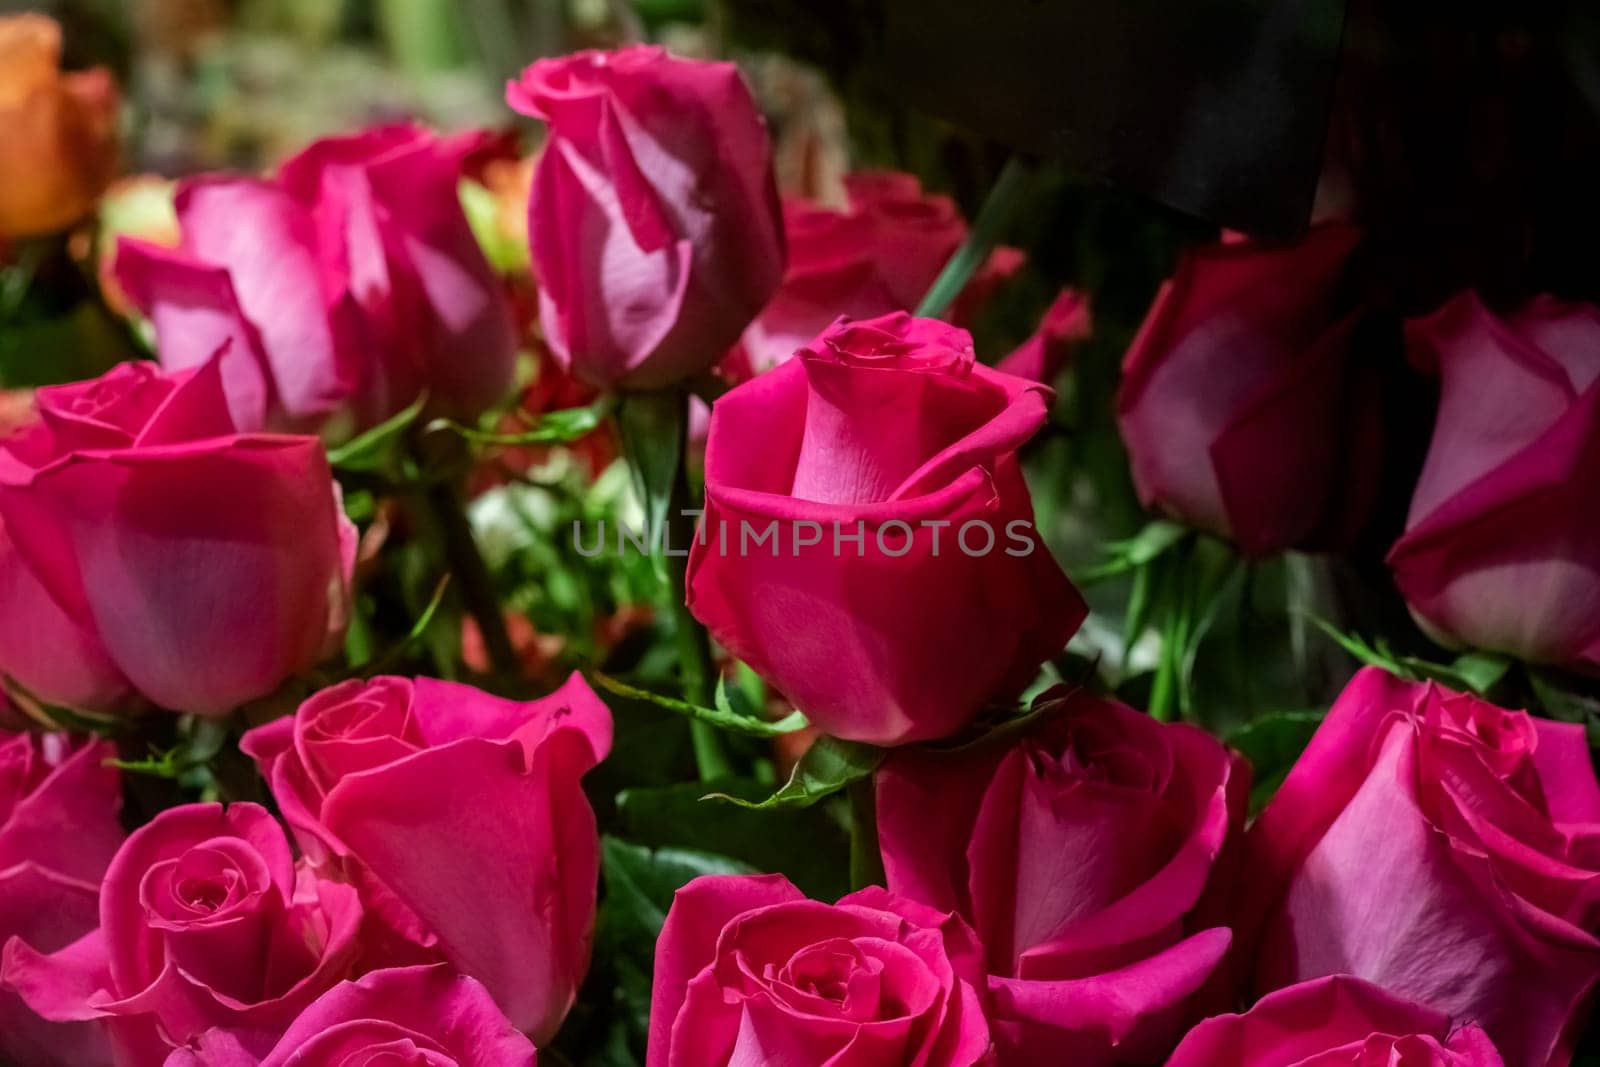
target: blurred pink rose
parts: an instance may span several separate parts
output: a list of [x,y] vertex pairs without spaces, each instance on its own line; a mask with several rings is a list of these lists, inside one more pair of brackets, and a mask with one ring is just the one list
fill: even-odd
[[997,363],[997,370],[1050,385],[1066,366],[1074,348],[1091,335],[1092,323],[1089,301],[1085,295],[1073,289],[1063,289],[1045,312],[1037,330],[1017,348]]
[[[46,952],[60,950],[96,928],[100,879],[124,838],[118,815],[121,804],[120,775],[105,762],[116,755],[113,746],[100,740],[74,741],[65,735],[0,734],[0,946],[15,937]],[[49,1023],[31,1011],[13,992],[0,991],[0,1060],[37,1067],[99,1067],[110,1063],[111,1050],[98,1023]]]
[[302,848],[319,865],[344,872],[401,934],[432,944],[459,970],[483,982],[513,1022],[540,1042],[552,1036],[571,1005],[588,965],[596,903],[599,849],[595,818],[579,781],[610,749],[610,712],[576,673],[549,697],[524,703],[501,699],[463,685],[430,679],[380,678],[342,683],[312,696],[294,715],[247,732],[241,746],[258,764]]
[[647,1067],[730,1067],[737,1064],[832,1064],[845,1067],[960,1067],[992,1062],[990,1040],[983,1013],[981,956],[971,932],[961,920],[870,886],[831,905],[808,899],[781,876],[701,876],[678,891],[656,946]]
[[192,1047],[175,1050],[163,1067],[370,1067],[407,1064],[429,1067],[535,1067],[535,1047],[505,1019],[483,986],[440,965],[379,970],[335,986],[310,1005],[262,1056],[255,1055],[241,1036],[229,1031],[210,1031],[198,1038]]
[[1342,223],[1317,225],[1294,246],[1262,246],[1240,239],[1190,251],[1161,291],[1126,356],[1117,416],[1140,496],[1146,505],[1234,543],[1246,554],[1264,557],[1290,547],[1332,547],[1358,533],[1373,505],[1381,465],[1379,387],[1350,340],[1360,317],[1344,297],[1341,285],[1360,234]]
[[1040,662],[1060,650],[1085,616],[1084,603],[1038,537],[1016,452],[1045,421],[1047,388],[977,364],[969,334],[946,324],[900,313],[862,322],[839,321],[794,360],[729,392],[714,405],[707,447],[705,527],[689,558],[689,606],[728,650],[755,668],[828,734],[886,745],[950,735],[972,719],[987,701],[1012,696],[1032,679]]
[[1503,1062],[1485,1033],[1473,1024],[1454,1025],[1448,1015],[1399,998],[1372,984],[1345,975],[1312,980],[1269,994],[1244,1014],[1224,1015],[1205,1020],[1188,1033],[1165,1067],[1310,1067],[1341,1064],[1404,1067],[1503,1067]]
[[166,810],[130,835],[111,861],[101,887],[98,928],[50,955],[18,937],[5,946],[0,978],[44,1018],[60,1021],[105,1018],[119,1065],[161,1064],[169,1050],[216,1026],[273,1034],[289,1024],[306,1005],[346,976],[357,957],[362,910],[353,887],[318,879],[296,865],[284,832],[263,807],[240,802],[225,809],[220,804],[194,804]]
[[1595,487],[1600,484],[1600,309],[1539,297],[1507,317],[1497,317],[1466,292],[1429,317],[1409,324],[1409,344],[1414,357],[1439,372],[1443,390],[1428,457],[1413,497],[1406,532],[1389,554],[1390,567],[1418,622],[1443,641],[1503,651],[1536,662],[1600,661],[1600,539],[1594,530]]
[[418,127],[400,124],[316,142],[283,165],[276,179],[217,174],[182,182],[176,204],[183,239],[178,250],[127,237],[120,241],[113,274],[134,303],[154,323],[162,364],[172,370],[204,363],[224,342],[223,375],[231,411],[240,429],[316,429],[337,413],[349,412],[357,426],[375,423],[407,406],[425,389],[438,411],[471,418],[504,397],[512,385],[517,340],[508,298],[470,230],[456,192],[464,158],[482,139],[478,134],[441,139]]
[[216,360],[191,371],[163,377],[150,363],[122,364],[96,380],[37,390],[40,422],[0,441],[0,669],[43,700],[99,711],[114,710],[135,693],[166,709],[216,715],[271,692],[287,677],[317,663],[343,619],[355,534],[341,511],[322,446],[315,438],[236,434],[230,421]]
[[536,166],[529,216],[530,249],[540,285],[540,320],[554,354],[576,377],[594,386],[639,389],[664,387],[708,369],[722,357],[779,286],[784,267],[784,243],[767,129],[736,66],[676,58],[658,47],[636,46],[612,52],[589,51],[535,62],[507,90],[511,107],[549,123],[549,138]]
[[1539,719],[1431,684],[1408,683],[1376,668],[1365,668],[1349,685],[1247,838],[1246,868],[1250,873],[1239,912],[1241,937],[1254,925],[1255,987],[1261,993],[1327,974],[1349,973],[1487,1031],[1510,1067],[1554,1067],[1568,1063],[1579,1019],[1600,978],[1600,792],[1582,726]]
[[[796,199],[784,200],[783,217],[789,260],[780,288],[744,333],[737,347],[721,367],[734,381],[742,381],[786,361],[842,315],[859,319],[915,309],[967,233],[967,225],[949,197],[925,194],[915,176],[892,172],[860,172],[847,177],[848,208],[837,210]],[[975,276],[952,311],[952,321],[963,324],[1000,280],[1020,267],[1020,252],[999,248]]]
[[1015,744],[948,753],[908,750],[892,754],[877,775],[878,833],[890,890],[940,909],[958,912],[971,923],[985,949],[992,1029],[1004,1063],[1070,1062],[1078,1067],[1159,1061],[1201,1010],[1199,991],[1215,978],[1232,938],[1223,917],[1248,790],[1248,769],[1216,740],[1192,725],[1160,723],[1124,705],[1076,690],[1052,693],[1037,710],[1041,724]]

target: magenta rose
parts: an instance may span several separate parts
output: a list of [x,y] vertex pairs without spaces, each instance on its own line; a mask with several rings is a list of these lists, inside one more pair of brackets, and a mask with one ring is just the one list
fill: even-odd
[[983,1014],[981,957],[971,932],[960,919],[871,886],[830,905],[807,899],[782,876],[701,876],[678,891],[656,946],[647,1067],[728,1067],[745,1064],[828,1064],[840,1067],[959,1067],[992,1062],[990,1038]]
[[273,1033],[288,1025],[305,1006],[348,974],[358,955],[362,910],[353,887],[319,879],[296,865],[284,832],[263,807],[242,803],[189,805],[166,810],[128,837],[107,868],[100,892],[98,928],[50,955],[15,937],[5,947],[0,979],[43,1018],[60,1021],[106,1018],[119,1066],[159,1065],[171,1049],[216,1026]]
[[657,47],[635,46],[612,52],[587,51],[533,63],[507,91],[513,109],[546,121],[550,134],[535,169],[529,212],[529,246],[540,285],[540,321],[553,353],[573,375],[594,386],[642,389],[667,386],[708,369],[725,353],[776,290],[784,270],[784,242],[767,128],[734,64],[680,59]]
[[1358,532],[1374,502],[1381,458],[1377,448],[1380,391],[1350,340],[1360,315],[1349,308],[1341,288],[1359,234],[1341,223],[1316,226],[1298,243],[1285,247],[1259,245],[1240,239],[1185,254],[1174,277],[1164,285],[1126,356],[1117,416],[1138,491],[1145,505],[1229,540],[1250,556],[1270,555],[1285,548],[1335,545]]
[[[841,211],[797,199],[786,199],[782,207],[789,261],[780,288],[744,333],[736,350],[723,362],[723,371],[739,382],[786,361],[842,315],[858,320],[915,308],[967,234],[967,225],[949,197],[925,194],[915,176],[892,172],[861,172],[845,178],[848,205]],[[953,309],[953,320],[959,323],[972,314],[1001,278],[1019,266],[1015,249],[999,249],[975,275]]]
[[1308,981],[1267,995],[1246,1013],[1212,1017],[1190,1030],[1165,1067],[1329,1067],[1503,1067],[1503,1061],[1486,1034],[1474,1024],[1453,1025],[1450,1016],[1388,993],[1379,987],[1345,974]]
[[1085,605],[1033,529],[1031,502],[1016,452],[1045,421],[1048,389],[977,364],[969,334],[943,323],[898,313],[863,322],[839,321],[791,361],[729,392],[714,406],[706,451],[706,512],[688,563],[688,606],[727,649],[763,674],[828,734],[885,745],[948,735],[967,723],[987,701],[1012,695],[1032,679],[1040,662],[1060,650],[1084,617]]
[[96,380],[38,390],[40,422],[0,442],[0,671],[45,701],[100,711],[115,710],[135,695],[174,711],[218,715],[272,691],[287,677],[315,665],[343,624],[355,532],[343,515],[322,446],[314,437],[235,434],[224,400],[218,364],[214,360],[192,371],[163,376],[149,363],[122,364]]
[[1600,540],[1593,529],[1594,487],[1600,484],[1600,309],[1543,297],[1502,318],[1466,292],[1428,318],[1409,324],[1408,339],[1413,357],[1439,372],[1442,392],[1431,445],[1413,497],[1406,531],[1388,556],[1396,581],[1420,624],[1443,641],[1503,651],[1536,662],[1600,662]]
[[1215,980],[1232,939],[1220,906],[1228,889],[1248,790],[1248,769],[1213,738],[1193,726],[1161,723],[1120,703],[1077,690],[1051,693],[1037,710],[1041,723],[1016,744],[946,752],[906,750],[892,754],[876,776],[878,833],[890,890],[968,919],[984,947],[992,1030],[1004,1063],[1068,1062],[1081,1066],[1158,1062],[1198,1013],[1201,990]]
[[1569,1062],[1577,1024],[1600,979],[1600,795],[1582,726],[1535,719],[1432,684],[1407,683],[1374,667],[1358,672],[1255,825],[1247,841],[1248,892],[1241,904],[1240,929],[1255,925],[1254,987],[1261,993],[1328,974],[1350,973],[1457,1019],[1473,1020],[1487,1031],[1510,1067],[1554,1067]]
[[162,366],[181,370],[206,361],[224,342],[223,374],[231,412],[240,429],[315,429],[337,413],[349,413],[358,424],[372,424],[406,407],[425,389],[439,411],[472,417],[502,398],[511,388],[516,349],[515,328],[505,293],[469,228],[457,194],[463,158],[478,142],[478,135],[442,139],[416,126],[396,125],[318,141],[283,165],[277,177],[209,176],[183,182],[176,200],[183,243],[176,250],[124,237],[114,267],[118,282],[155,326]]
[[210,1031],[195,1040],[193,1047],[175,1050],[163,1067],[369,1067],[411,1065],[419,1067],[535,1067],[535,1046],[508,1022],[479,982],[454,974],[444,964],[379,970],[333,987],[305,1009],[263,1056],[254,1055],[239,1035],[226,1030]]
[[[118,815],[122,800],[118,772],[106,764],[116,753],[111,744],[96,740],[76,742],[64,735],[0,734],[0,946],[15,937],[48,952],[63,948],[96,928],[100,879],[124,838]],[[96,1067],[110,1063],[110,1049],[97,1023],[46,1023],[11,992],[0,991],[0,1061],[46,1067]]]
[[543,699],[519,703],[446,681],[386,677],[342,683],[313,696],[292,716],[249,731],[241,746],[258,763],[301,846],[318,863],[355,881],[396,930],[437,948],[460,971],[483,982],[512,1022],[541,1042],[554,1034],[573,1001],[588,964],[596,903],[599,851],[596,822],[579,780],[610,750],[610,712],[576,673],[561,689]]

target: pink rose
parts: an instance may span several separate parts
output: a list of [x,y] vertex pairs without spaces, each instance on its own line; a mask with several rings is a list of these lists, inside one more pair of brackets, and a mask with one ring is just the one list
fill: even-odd
[[375,423],[407,406],[424,389],[440,410],[461,417],[474,416],[505,396],[512,383],[517,339],[507,297],[471,231],[456,194],[464,157],[479,141],[478,135],[441,139],[418,127],[400,124],[316,142],[283,165],[276,179],[213,175],[181,183],[176,202],[183,240],[178,250],[124,237],[119,243],[114,277],[155,327],[163,367],[182,370],[205,361],[224,343],[223,372],[230,408],[240,429],[314,428],[348,408],[360,424]]
[[1503,1067],[1503,1062],[1485,1033],[1475,1025],[1453,1026],[1447,1015],[1397,997],[1372,984],[1344,975],[1311,980],[1267,995],[1246,1013],[1218,1016],[1198,1024],[1180,1044],[1165,1067],[1337,1067],[1341,1065],[1394,1065],[1398,1067]]
[[428,1067],[535,1067],[535,1046],[506,1020],[482,985],[440,965],[379,970],[335,986],[306,1008],[263,1057],[254,1055],[236,1033],[210,1030],[191,1047],[173,1051],[163,1067],[370,1067],[409,1064]]
[[1293,247],[1266,247],[1239,240],[1189,252],[1162,289],[1126,356],[1117,416],[1143,503],[1205,531],[1231,540],[1247,555],[1266,556],[1288,547],[1321,547],[1354,537],[1371,509],[1379,481],[1379,390],[1350,340],[1360,316],[1349,309],[1340,287],[1360,235],[1342,223],[1318,225]]
[[595,386],[640,389],[663,387],[706,370],[721,358],[778,287],[784,269],[784,244],[767,128],[735,66],[677,58],[656,47],[636,46],[612,52],[589,51],[535,62],[507,90],[511,107],[549,123],[549,138],[536,166],[529,213],[530,249],[540,288],[540,320],[553,353],[577,377]]
[[294,715],[247,732],[241,746],[258,763],[300,844],[317,863],[344,871],[399,931],[432,942],[457,969],[483,982],[512,1022],[541,1042],[553,1035],[573,1001],[588,964],[596,902],[599,850],[596,821],[579,781],[610,749],[610,713],[577,674],[546,698],[524,703],[501,699],[463,685],[434,680],[386,677],[342,683],[310,697]]
[[99,379],[38,390],[39,423],[0,441],[0,669],[45,701],[105,711],[137,694],[166,709],[216,715],[271,692],[287,677],[315,664],[342,623],[355,534],[341,511],[322,446],[315,438],[236,434],[229,419],[216,360],[192,371],[163,377],[148,363],[121,364]]
[[[782,205],[789,262],[779,290],[745,331],[736,349],[722,367],[736,382],[764,372],[787,360],[843,314],[857,320],[915,308],[967,234],[967,225],[949,197],[925,194],[915,176],[891,172],[862,172],[845,178],[849,207],[841,211],[791,198]],[[1003,274],[1015,269],[1016,250],[999,249],[975,277],[958,304],[954,321],[964,322]]]
[[968,333],[942,323],[899,313],[863,322],[839,321],[788,363],[731,391],[715,405],[706,449],[706,518],[689,560],[689,606],[726,648],[764,675],[828,734],[884,744],[947,736],[969,721],[987,701],[1011,695],[1031,681],[1041,661],[1059,651],[1084,617],[1084,604],[1033,529],[1031,503],[1016,451],[1045,421],[1048,389],[977,364]]
[[134,1067],[161,1063],[168,1050],[215,1026],[276,1033],[314,999],[347,975],[358,954],[362,912],[355,889],[298,871],[284,832],[263,807],[240,802],[225,809],[220,804],[193,804],[167,810],[130,835],[112,860],[101,885],[98,928],[49,956],[16,937],[5,946],[0,979],[43,1018],[60,1021],[106,1018],[119,1065]]
[[[0,734],[0,945],[16,937],[49,952],[61,949],[96,928],[100,880],[124,836],[118,817],[121,800],[119,774],[105,762],[116,754],[111,744],[97,740],[74,742],[65,735]],[[11,992],[0,991],[0,1060],[40,1067],[95,1067],[110,1063],[110,1050],[97,1023],[56,1024],[42,1020]]]
[[1472,293],[1464,293],[1428,318],[1409,324],[1408,341],[1414,357],[1439,371],[1442,393],[1430,450],[1413,497],[1406,531],[1388,556],[1395,578],[1419,623],[1448,644],[1467,644],[1507,652],[1535,662],[1600,661],[1600,543],[1593,524],[1594,487],[1600,484],[1600,310],[1543,296],[1503,319],[1489,312]]
[[1255,987],[1263,992],[1328,974],[1349,973],[1458,1019],[1472,1019],[1488,1032],[1511,1067],[1555,1067],[1568,1062],[1579,1018],[1600,979],[1600,857],[1600,794],[1582,726],[1535,719],[1435,685],[1406,682],[1369,667],[1352,680],[1247,838],[1248,893],[1241,903],[1241,926],[1256,925]]
[[1037,330],[1015,350],[1002,359],[996,369],[1021,377],[1048,384],[1054,381],[1065,367],[1073,349],[1090,336],[1092,325],[1089,301],[1086,296],[1073,289],[1063,289],[1047,309]]
[[1076,690],[1056,692],[1040,710],[1041,724],[1016,744],[949,753],[907,750],[893,754],[877,774],[877,829],[891,891],[967,918],[985,947],[992,1029],[1004,1063],[1068,1062],[1081,1066],[1158,1062],[1197,1014],[1197,994],[1214,978],[1231,943],[1231,931],[1218,921],[1243,820],[1249,771],[1218,742],[1192,725],[1160,723],[1120,703]]
[[828,1064],[837,1067],[959,1067],[992,1062],[989,1033],[983,1015],[981,958],[972,934],[961,920],[872,887],[844,897],[835,906],[808,899],[782,876],[701,876],[678,891],[656,946],[647,1067],[729,1067],[736,1064]]

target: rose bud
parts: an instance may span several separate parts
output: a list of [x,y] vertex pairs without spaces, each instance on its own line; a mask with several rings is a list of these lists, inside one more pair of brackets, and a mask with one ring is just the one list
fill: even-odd
[[1503,1067],[1503,1061],[1486,1034],[1472,1023],[1455,1026],[1447,1015],[1398,997],[1374,985],[1346,975],[1337,975],[1305,982],[1267,995],[1244,1014],[1222,1015],[1205,1020],[1190,1031],[1167,1062],[1165,1067],[1296,1067],[1316,1064],[1393,1065],[1408,1067]]
[[316,142],[283,165],[276,179],[215,175],[181,182],[176,202],[182,240],[177,250],[126,237],[120,240],[112,274],[134,304],[154,322],[162,366],[180,370],[204,362],[226,341],[223,372],[231,412],[240,429],[316,429],[336,414],[348,413],[357,425],[371,425],[403,409],[425,391],[438,411],[460,417],[474,417],[509,392],[517,340],[506,295],[471,231],[456,193],[464,157],[478,141],[475,136],[442,139],[416,126],[399,125]]
[[1254,947],[1254,986],[1261,993],[1327,974],[1352,974],[1455,1018],[1481,1024],[1511,1067],[1555,1067],[1569,1062],[1578,1024],[1600,976],[1600,856],[1592,846],[1600,836],[1600,794],[1582,725],[1541,720],[1427,683],[1408,683],[1376,668],[1366,668],[1350,683],[1247,837],[1245,869],[1250,872],[1240,910],[1240,932]]
[[296,865],[284,832],[262,806],[240,802],[225,809],[220,804],[193,804],[166,810],[130,836],[112,860],[101,887],[98,928],[51,955],[16,937],[5,945],[0,980],[43,1018],[62,1021],[104,1018],[119,1064],[161,1063],[171,1049],[216,1026],[255,1031],[280,1031],[319,995],[345,977],[357,958],[362,910],[353,887],[318,879]]
[[317,663],[343,622],[355,533],[341,511],[322,446],[315,438],[234,434],[217,360],[192,371],[164,377],[149,363],[121,364],[99,379],[37,390],[40,422],[0,441],[0,670],[41,700],[99,711],[115,711],[132,692],[170,710],[217,715],[272,692],[284,679]]
[[482,985],[441,965],[381,969],[335,986],[305,1009],[262,1058],[252,1054],[241,1035],[225,1030],[207,1031],[189,1047],[172,1052],[163,1067],[369,1067],[376,1064],[411,1063],[428,1067],[535,1067],[535,1046],[506,1020]]
[[1041,661],[1059,651],[1084,617],[1083,602],[1033,529],[1031,502],[1016,452],[1045,421],[1047,388],[977,364],[969,334],[946,324],[898,313],[865,322],[839,321],[790,361],[724,395],[713,409],[706,454],[706,515],[688,562],[688,606],[730,652],[756,669],[828,734],[882,745],[950,735],[972,719],[987,701],[1013,696],[1032,680]]
[[1315,548],[1338,544],[1360,531],[1378,490],[1379,389],[1349,342],[1359,316],[1341,303],[1341,283],[1359,234],[1341,223],[1316,226],[1295,246],[1266,247],[1239,240],[1189,252],[1162,289],[1126,356],[1117,416],[1139,494],[1146,506],[1228,540],[1250,556],[1267,556],[1289,547]]
[[1231,931],[1219,920],[1244,816],[1249,770],[1216,740],[1189,724],[1163,724],[1122,704],[1078,690],[1059,690],[1042,699],[1040,725],[1015,744],[949,752],[905,750],[892,754],[876,775],[878,834],[890,890],[966,918],[984,946],[990,1001],[989,1019],[1003,1063],[1069,1062],[1082,1066],[1158,1062],[1199,1012],[1199,993],[1215,976],[1231,941]]
[[610,712],[576,673],[553,695],[527,703],[501,699],[466,686],[435,680],[386,677],[340,683],[313,696],[291,717],[248,731],[240,746],[256,761],[302,847],[315,862],[356,882],[397,933],[436,947],[459,970],[483,982],[510,1020],[540,1043],[554,1034],[573,1001],[588,965],[596,906],[599,848],[595,817],[579,781],[610,749]]
[[725,1067],[745,1063],[858,1064],[882,1067],[962,1067],[989,1062],[991,1044],[983,1011],[981,958],[972,934],[961,920],[871,886],[830,905],[807,899],[781,875],[756,876],[701,876],[678,891],[656,946],[647,1067]]
[[589,51],[535,62],[507,89],[508,104],[549,124],[549,137],[536,166],[529,215],[530,252],[540,285],[540,320],[553,353],[578,379],[599,387],[660,388],[707,370],[722,357],[778,287],[784,268],[784,242],[767,128],[735,66],[677,58],[656,47],[636,46],[612,52]]
[[88,214],[116,171],[118,151],[116,133],[119,98],[110,73],[102,67],[76,73],[60,71],[61,31],[56,21],[39,14],[0,16],[0,239],[35,236],[65,230]]
[[[789,262],[779,290],[744,333],[737,348],[721,366],[734,381],[742,381],[789,359],[842,314],[857,320],[915,308],[967,234],[967,225],[949,197],[925,194],[915,176],[892,172],[862,172],[845,178],[849,206],[843,211],[789,198],[782,206]],[[961,323],[974,312],[1020,253],[1012,249],[997,249],[975,276],[953,308],[952,320]]]
[[[120,776],[107,762],[115,756],[114,746],[99,740],[75,742],[65,735],[0,734],[0,946],[14,937],[49,952],[60,950],[96,928],[100,880],[124,838],[118,815],[121,804]],[[110,1063],[111,1050],[98,1023],[89,1022],[50,1023],[37,1016],[13,993],[0,991],[0,1061],[49,1067],[96,1067]]]
[[1465,644],[1506,652],[1534,662],[1600,662],[1600,543],[1593,524],[1594,487],[1600,484],[1600,309],[1539,297],[1508,317],[1499,318],[1466,292],[1428,318],[1410,324],[1408,339],[1412,355],[1441,375],[1441,400],[1429,452],[1412,500],[1406,531],[1388,556],[1397,583],[1422,627],[1449,645]]

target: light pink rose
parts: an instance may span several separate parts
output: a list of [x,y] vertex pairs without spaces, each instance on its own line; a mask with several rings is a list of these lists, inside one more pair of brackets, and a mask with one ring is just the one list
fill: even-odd
[[596,903],[599,849],[595,818],[579,781],[610,749],[610,713],[576,673],[557,693],[526,703],[497,698],[472,688],[439,680],[385,677],[343,683],[310,697],[294,715],[247,732],[241,746],[255,759],[302,847],[319,865],[345,873],[398,932],[436,947],[459,970],[483,982],[512,1021],[540,1042],[553,1035],[571,1005],[588,965]]
[[[120,775],[106,763],[116,750],[103,740],[74,741],[64,735],[0,734],[0,945],[17,937],[45,951],[59,950],[96,928],[100,879],[124,838],[118,815],[121,804]],[[37,1067],[97,1067],[110,1063],[110,1049],[97,1023],[49,1023],[37,1016],[13,993],[0,991],[0,1060]]]
[[196,804],[169,809],[129,836],[108,867],[100,892],[98,928],[50,955],[18,937],[5,944],[0,980],[42,1017],[57,1021],[105,1019],[120,1067],[160,1064],[170,1050],[217,1026],[270,1034],[288,1025],[305,1006],[348,974],[358,955],[362,910],[353,887],[322,880],[297,867],[283,831],[264,808],[243,802],[224,809],[220,804]]
[[1408,341],[1413,357],[1439,373],[1442,393],[1429,454],[1413,497],[1406,531],[1388,556],[1395,578],[1419,623],[1446,642],[1499,650],[1536,662],[1600,661],[1600,538],[1594,535],[1595,486],[1600,484],[1600,308],[1542,297],[1501,318],[1466,292],[1429,317],[1409,324]]
[[971,923],[986,951],[991,1026],[1004,1063],[1069,1062],[1079,1067],[1159,1061],[1203,1008],[1201,990],[1224,979],[1218,970],[1233,939],[1224,919],[1248,789],[1248,769],[1215,739],[1187,724],[1164,724],[1117,702],[1074,690],[1049,694],[1035,710],[1042,721],[1018,742],[943,753],[910,749],[892,754],[877,775],[878,833],[890,890],[937,908],[956,911]]
[[1250,832],[1239,929],[1254,927],[1254,987],[1261,993],[1327,974],[1349,973],[1460,1020],[1473,1020],[1489,1034],[1510,1067],[1554,1067],[1568,1063],[1578,1023],[1600,977],[1600,792],[1582,726],[1542,720],[1434,685],[1405,682],[1374,667],[1356,675]]
[[1084,604],[1033,529],[1031,501],[1016,453],[1045,421],[1048,388],[977,364],[969,334],[947,324],[899,313],[861,322],[839,321],[789,362],[727,393],[713,409],[706,454],[706,514],[688,563],[688,606],[726,648],[760,672],[828,734],[882,744],[948,736],[970,721],[987,701],[1012,696],[1032,679],[1040,662],[1059,651],[1084,617]]
[[231,1031],[210,1031],[200,1036],[191,1048],[176,1049],[167,1059],[163,1067],[374,1067],[391,1064],[424,1067],[535,1067],[535,1046],[506,1020],[482,985],[440,965],[379,970],[335,986],[305,1009],[263,1056],[252,1053],[246,1040]]
[[1454,1025],[1448,1015],[1400,998],[1370,983],[1343,974],[1309,981],[1266,995],[1246,1013],[1212,1017],[1190,1030],[1165,1067],[1346,1067],[1357,1065],[1396,1067],[1503,1067],[1503,1061],[1486,1034],[1474,1024]]
[[0,442],[0,672],[46,701],[102,711],[115,710],[137,695],[170,710],[217,715],[274,690],[285,678],[317,663],[343,622],[355,533],[341,510],[321,443],[311,437],[235,434],[215,359],[191,371],[164,376],[148,363],[122,364],[96,380],[38,390],[40,422]]
[[318,141],[283,165],[276,179],[214,174],[181,183],[176,203],[183,239],[177,250],[130,238],[120,240],[114,270],[117,281],[155,326],[162,364],[172,370],[204,363],[224,342],[223,375],[231,411],[240,429],[315,429],[335,414],[348,411],[357,424],[373,424],[409,405],[425,389],[437,410],[460,417],[473,417],[503,397],[512,384],[517,339],[507,296],[471,232],[456,193],[464,157],[482,138],[477,134],[442,139],[416,126],[394,125]]
[[701,876],[678,891],[656,947],[647,1067],[728,1067],[745,1064],[828,1064],[834,1067],[962,1067],[994,1061],[983,1011],[981,957],[971,932],[961,920],[873,887],[845,896],[834,906],[807,899],[782,876]]
[[533,63],[507,90],[510,106],[549,124],[549,138],[536,166],[529,211],[530,250],[540,285],[540,321],[552,351],[574,376],[597,387],[661,388],[708,369],[725,353],[776,290],[784,271],[784,242],[767,128],[735,66],[677,58],[656,47],[636,46],[612,52],[587,51]]

